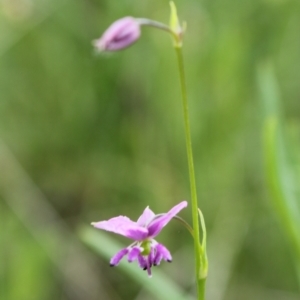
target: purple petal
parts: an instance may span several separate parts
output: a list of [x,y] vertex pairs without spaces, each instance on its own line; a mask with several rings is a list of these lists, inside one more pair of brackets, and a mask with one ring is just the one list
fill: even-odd
[[97,49],[101,51],[115,51],[120,50],[129,46],[135,42],[140,36],[140,25],[137,20],[131,17],[125,17],[118,20],[111,25],[104,33],[100,39],[94,41],[94,44]]
[[142,255],[138,255],[138,259],[139,265],[143,270],[146,270],[147,268],[147,263],[145,259]]
[[114,266],[118,265],[121,259],[129,252],[128,248],[125,248],[121,250],[111,258],[110,262],[110,266]]
[[148,256],[148,260],[150,267],[152,267],[154,260],[154,249],[153,246],[150,250],[150,252]]
[[150,261],[150,256],[148,256],[147,263],[147,272],[149,277],[152,277],[152,274],[151,269],[152,265]]
[[163,215],[153,220],[148,226],[148,230],[149,232],[148,237],[150,237],[152,238],[158,235],[164,226],[176,215],[184,208],[187,206],[187,201],[182,201],[182,202],[172,208],[170,211]]
[[136,246],[137,247],[133,247],[130,251],[128,255],[128,262],[132,262],[137,259],[138,259],[138,257],[140,254],[142,250],[141,248]]
[[172,261],[172,257],[169,251],[166,247],[161,244],[158,244],[156,247],[156,255],[154,259],[154,261],[158,264],[160,263],[161,259],[165,259],[163,260],[170,262]]
[[140,226],[135,222],[132,221],[128,218],[124,216],[117,216],[119,217],[112,218],[106,221],[103,221],[92,223],[93,226],[99,229],[102,229],[111,232],[113,232],[134,240],[142,240],[146,238],[148,234],[148,230],[145,228]]
[[146,227],[149,223],[155,216],[154,212],[148,207],[150,206],[146,207],[144,211],[137,221],[137,224],[141,226]]
[[156,248],[156,253],[154,257],[153,264],[155,266],[160,265],[160,263],[163,257],[161,251],[157,251],[157,250]]

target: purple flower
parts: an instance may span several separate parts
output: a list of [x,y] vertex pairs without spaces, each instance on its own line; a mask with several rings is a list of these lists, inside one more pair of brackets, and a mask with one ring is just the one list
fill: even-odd
[[129,46],[135,42],[140,36],[140,24],[135,18],[131,17],[125,17],[118,20],[113,23],[104,33],[101,38],[94,41],[94,46],[100,51],[115,51],[123,49]]
[[143,270],[147,270],[149,277],[151,277],[151,267],[160,264],[161,260],[172,262],[172,257],[168,249],[154,239],[173,217],[177,215],[181,210],[187,206],[187,201],[182,201],[182,202],[173,207],[171,210],[163,214],[155,215],[153,211],[147,207],[137,221],[137,223],[124,216],[120,216],[109,219],[110,220],[91,223],[94,227],[119,234],[131,239],[135,241],[131,245],[121,250],[111,258],[110,263],[111,266],[116,266],[125,255],[127,255],[128,263],[137,260],[139,265]]

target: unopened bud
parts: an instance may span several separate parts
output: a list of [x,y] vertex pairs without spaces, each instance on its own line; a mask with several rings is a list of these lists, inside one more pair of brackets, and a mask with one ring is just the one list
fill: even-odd
[[93,43],[97,50],[102,51],[116,51],[121,50],[133,44],[140,36],[140,24],[135,18],[131,17],[125,17],[118,20],[113,23],[104,33],[101,37],[93,42]]

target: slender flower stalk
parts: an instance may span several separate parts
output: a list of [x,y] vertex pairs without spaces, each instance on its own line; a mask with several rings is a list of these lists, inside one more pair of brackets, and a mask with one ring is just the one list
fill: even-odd
[[[197,291],[199,300],[205,300],[205,286],[208,268],[208,264],[206,254],[206,233],[204,220],[202,214],[198,208],[198,202],[196,184],[193,155],[189,114],[186,80],[184,66],[184,62],[182,50],[182,40],[184,29],[179,22],[176,8],[173,2],[171,2],[171,9],[170,28],[177,34],[177,38],[174,39],[174,47],[176,52],[180,81],[183,112],[186,144],[189,173],[190,186],[192,209],[192,213],[194,236],[194,245]],[[201,245],[200,234],[199,217],[200,217],[203,233],[203,242]]]
[[199,300],[204,299],[205,287],[205,282],[206,278],[202,278],[201,271],[202,270],[201,263],[201,253],[200,232],[199,228],[198,205],[194,165],[192,147],[191,134],[189,117],[188,102],[186,85],[184,68],[184,64],[181,46],[175,46],[176,53],[178,62],[179,73],[180,77],[181,91],[183,111],[186,142],[186,146],[188,162],[189,172],[190,186],[192,209],[192,214],[194,234],[194,249],[195,253],[196,267],[197,287]]

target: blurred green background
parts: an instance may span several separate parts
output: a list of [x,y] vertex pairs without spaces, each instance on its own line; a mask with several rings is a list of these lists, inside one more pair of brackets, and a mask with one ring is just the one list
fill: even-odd
[[[194,294],[193,242],[188,233],[179,223],[172,221],[157,238],[171,250],[174,259],[172,264],[163,263],[150,279],[134,265],[138,273],[130,273],[125,259],[118,268],[109,268],[110,243],[117,241],[124,246],[130,243],[127,239],[96,231],[90,231],[92,243],[97,243],[98,253],[87,241],[87,224],[122,214],[135,220],[148,204],[156,213],[165,212],[181,200],[190,198],[179,82],[171,39],[163,32],[144,28],[141,39],[130,49],[111,55],[96,55],[91,44],[116,19],[128,15],[169,22],[169,1],[99,0],[0,0],[0,300],[105,299],[121,300],[160,299],[156,291],[175,284],[180,291]],[[177,0],[177,5],[180,17],[188,23],[184,46],[190,106],[190,111],[199,203],[207,222],[210,271],[207,286],[207,300],[280,300],[299,300],[300,259],[281,218],[285,206],[276,205],[276,193],[268,183],[266,165],[268,150],[264,153],[263,133],[268,115],[276,116],[280,122],[287,151],[284,155],[294,176],[294,185],[289,188],[295,199],[292,211],[299,211],[299,195],[296,189],[299,175],[300,118],[300,0],[216,0],[190,1]],[[179,214],[191,223],[191,207]],[[162,285],[151,284],[157,275]],[[292,181],[282,173],[288,184]]]

